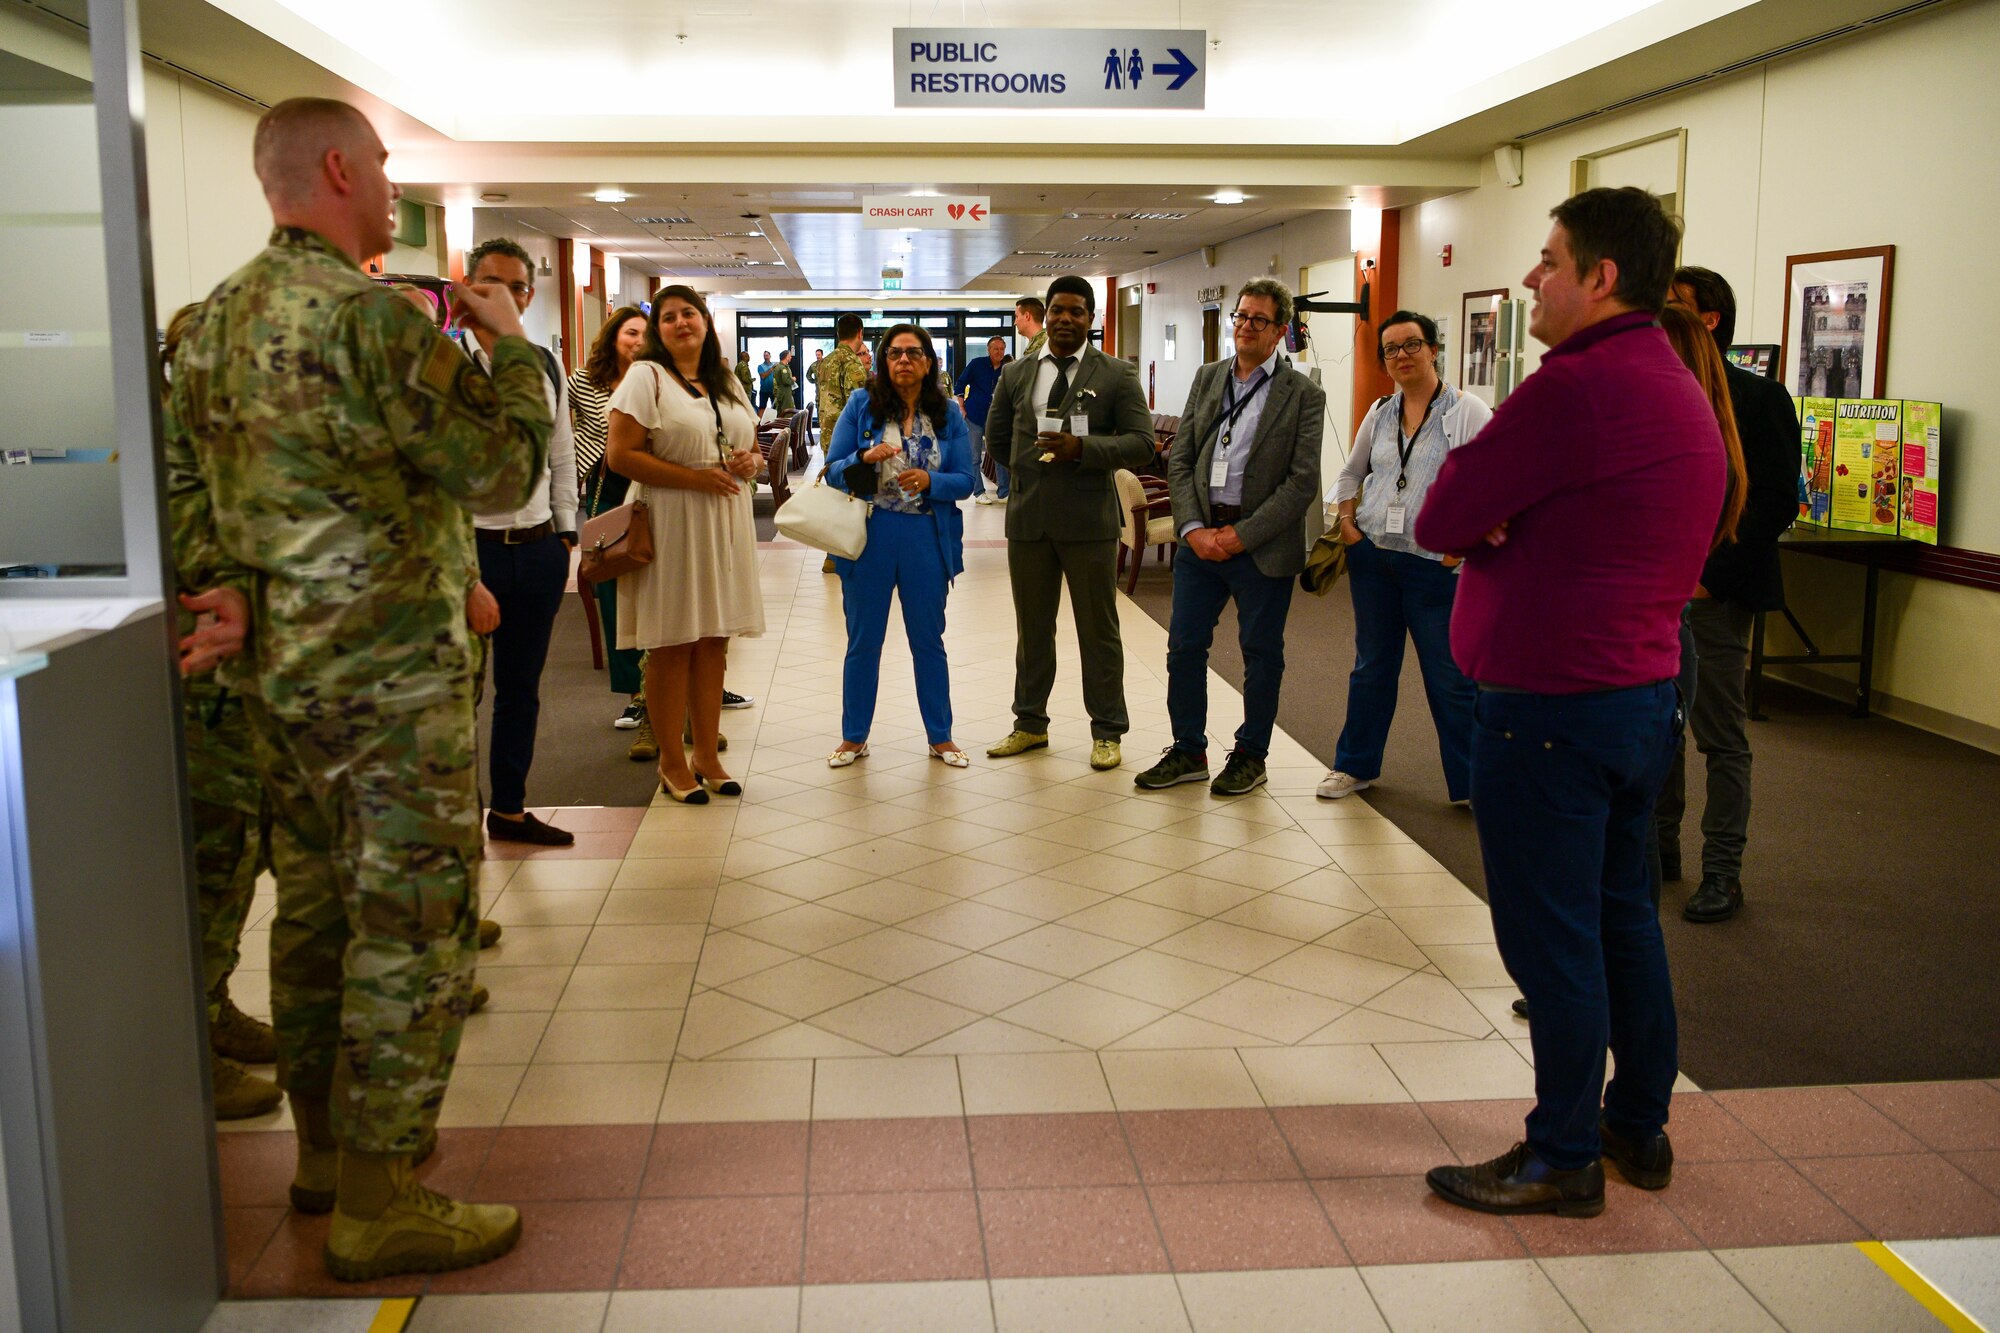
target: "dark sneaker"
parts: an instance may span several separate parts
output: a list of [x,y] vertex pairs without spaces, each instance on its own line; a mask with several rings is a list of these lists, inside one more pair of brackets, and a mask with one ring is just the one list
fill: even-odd
[[1443,1166],[1432,1168],[1426,1175],[1427,1184],[1437,1195],[1458,1206],[1493,1214],[1520,1214],[1553,1212],[1560,1216],[1585,1218],[1599,1215],[1605,1207],[1605,1180],[1599,1161],[1573,1171],[1558,1171],[1545,1164],[1523,1143],[1517,1143],[1511,1150],[1490,1161],[1469,1166]]
[[509,819],[495,812],[489,812],[486,823],[487,836],[490,840],[515,842],[546,846],[569,846],[574,844],[574,834],[546,823],[531,813],[526,813],[519,819]]
[[1600,1119],[1600,1140],[1603,1157],[1612,1162],[1628,1183],[1638,1188],[1649,1190],[1663,1189],[1671,1182],[1673,1155],[1669,1138],[1664,1131],[1646,1138],[1629,1137],[1617,1131],[1606,1121]]
[[1684,906],[1683,915],[1685,920],[1695,923],[1714,923],[1724,921],[1737,914],[1743,903],[1743,891],[1739,880],[1717,875],[1704,875],[1700,885]]
[[631,730],[637,728],[646,716],[646,707],[642,695],[633,695],[623,713],[613,723],[614,727],[621,730]]
[[736,710],[750,708],[755,702],[754,697],[741,695],[725,689],[722,695],[722,702],[721,707],[726,710]]
[[1212,795],[1233,796],[1246,794],[1267,782],[1266,766],[1264,760],[1233,749],[1227,758],[1222,772],[1211,785]]
[[1190,752],[1171,745],[1163,751],[1162,757],[1155,765],[1136,776],[1134,780],[1135,786],[1148,789],[1162,789],[1182,783],[1207,781],[1210,775],[1205,753]]

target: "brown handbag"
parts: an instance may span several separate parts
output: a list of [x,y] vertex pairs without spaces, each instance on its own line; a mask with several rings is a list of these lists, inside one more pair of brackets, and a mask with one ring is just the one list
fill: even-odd
[[[615,579],[652,563],[655,555],[649,508],[642,498],[590,518],[581,528],[579,578],[593,584]],[[597,494],[601,498],[603,477],[600,473]]]

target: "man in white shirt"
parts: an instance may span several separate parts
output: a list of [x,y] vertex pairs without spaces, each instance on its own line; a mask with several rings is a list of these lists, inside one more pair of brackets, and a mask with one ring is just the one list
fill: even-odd
[[[490,635],[494,691],[489,759],[491,788],[487,832],[490,839],[553,846],[572,845],[574,836],[525,812],[525,786],[533,756],[540,705],[539,686],[554,622],[569,584],[570,554],[576,539],[578,491],[574,443],[563,379],[551,353],[537,346],[546,373],[548,401],[554,418],[547,463],[526,505],[515,511],[473,512],[481,577],[473,602],[474,628]],[[467,284],[487,291],[506,290],[524,314],[534,298],[534,267],[528,252],[511,240],[497,238],[480,243],[467,255]],[[476,365],[490,370],[491,336],[478,327],[458,330],[453,336]]]

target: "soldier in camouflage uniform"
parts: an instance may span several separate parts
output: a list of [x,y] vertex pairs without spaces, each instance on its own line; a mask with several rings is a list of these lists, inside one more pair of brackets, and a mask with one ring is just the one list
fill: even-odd
[[796,411],[795,386],[796,382],[791,366],[791,351],[787,348],[781,355],[771,374],[772,399],[775,412],[781,416]]
[[395,293],[368,280],[358,259],[388,251],[396,190],[383,171],[387,153],[362,114],[339,102],[298,98],[273,108],[258,124],[254,160],[277,224],[267,248],[218,287],[195,318],[175,364],[169,414],[169,488],[180,576],[249,627],[242,655],[223,661],[219,683],[242,694],[275,819],[271,851],[279,888],[270,961],[280,1084],[291,1097],[301,1147],[294,1203],[334,1211],[325,1256],[330,1273],[344,1281],[465,1267],[503,1255],[521,1234],[514,1208],[456,1204],[414,1181],[411,1160],[429,1138],[452,1071],[471,992],[481,840],[474,760],[472,641],[464,610],[476,573],[466,505],[519,506],[544,465],[551,423],[539,364],[510,300],[456,286],[461,312],[498,335],[489,378]]
[[1016,301],[1015,314],[1015,328],[1018,335],[1030,339],[1017,358],[1023,361],[1031,361],[1041,354],[1047,339],[1045,324],[1046,310],[1043,300],[1035,297],[1026,297]]
[[739,358],[736,362],[734,369],[735,376],[743,386],[746,394],[746,401],[755,401],[757,387],[755,379],[747,358]]
[[[817,406],[818,428],[823,458],[825,448],[830,446],[833,431],[849,397],[868,382],[869,371],[861,353],[865,343],[863,320],[852,313],[840,316],[835,325],[836,348],[817,364]],[[835,573],[834,557],[828,555],[823,562],[822,573]]]

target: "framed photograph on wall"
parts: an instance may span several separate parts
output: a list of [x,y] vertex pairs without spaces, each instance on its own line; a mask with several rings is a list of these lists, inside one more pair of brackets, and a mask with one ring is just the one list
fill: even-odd
[[1499,345],[1499,312],[1501,304],[1509,296],[1509,289],[1501,288],[1467,293],[1463,295],[1456,382],[1459,390],[1479,398],[1490,406],[1494,405],[1497,360]]
[[1781,382],[1795,397],[1880,398],[1886,394],[1886,362],[1895,246],[1883,246],[1789,256],[1787,260],[1787,299],[1781,359]]

